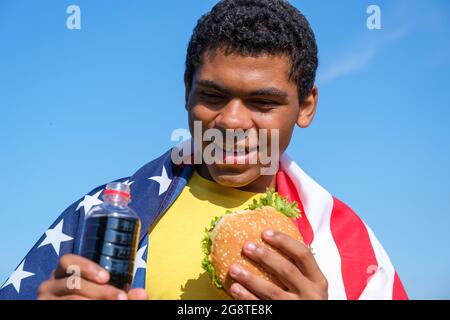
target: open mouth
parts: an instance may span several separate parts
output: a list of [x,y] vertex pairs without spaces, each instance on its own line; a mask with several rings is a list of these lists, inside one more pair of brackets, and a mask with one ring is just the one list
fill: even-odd
[[258,149],[258,145],[253,146],[243,145],[236,145],[228,146],[221,144],[213,142],[216,151],[219,151],[220,155],[219,156],[223,161],[224,163],[231,164],[251,164],[256,163],[259,147]]
[[251,147],[246,145],[238,145],[228,146],[220,144],[213,142],[215,148],[219,150],[224,153],[234,154],[238,155],[239,154],[245,154],[253,152],[258,150],[258,146],[256,145]]

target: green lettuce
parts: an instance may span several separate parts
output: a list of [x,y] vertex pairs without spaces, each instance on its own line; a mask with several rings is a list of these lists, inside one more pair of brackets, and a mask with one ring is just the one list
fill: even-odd
[[[252,204],[249,205],[245,210],[252,210],[266,206],[270,206],[276,209],[276,210],[290,218],[297,218],[301,217],[297,202],[294,201],[290,202],[284,197],[280,195],[272,188],[267,188],[265,195],[260,197],[259,200],[254,199]],[[212,232],[222,217],[215,216],[212,220],[209,227],[205,228],[205,234],[202,240],[202,248],[204,253],[204,257],[202,261],[202,267],[209,275],[214,285],[218,288],[224,288],[218,276],[210,258],[212,242],[211,237]],[[227,210],[225,214],[233,213],[231,212],[233,211]]]

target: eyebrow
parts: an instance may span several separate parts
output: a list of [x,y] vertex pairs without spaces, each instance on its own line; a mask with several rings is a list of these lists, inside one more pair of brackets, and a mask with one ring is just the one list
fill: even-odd
[[254,91],[250,93],[250,96],[275,96],[281,98],[287,98],[288,94],[287,93],[276,88],[269,87],[267,88],[262,88]]
[[210,80],[197,80],[196,83],[196,85],[200,86],[205,87],[219,91],[226,94],[229,94],[229,91],[215,82]]
[[[268,88],[264,88],[258,89],[249,93],[249,96],[273,96],[281,98],[287,98],[288,94],[285,92],[276,88],[272,87],[266,87]],[[197,80],[196,83],[199,86],[210,88],[216,90],[225,94],[229,94],[231,92],[225,88],[221,86],[215,82],[210,80]]]

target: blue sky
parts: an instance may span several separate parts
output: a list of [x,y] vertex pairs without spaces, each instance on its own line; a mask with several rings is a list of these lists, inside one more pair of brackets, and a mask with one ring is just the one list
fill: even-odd
[[[0,5],[0,168],[3,181],[0,191],[2,195],[0,246],[0,282],[4,281],[44,231],[66,207],[97,185],[132,174],[137,169],[172,146],[170,135],[174,128],[187,128],[184,100],[183,75],[186,45],[197,19],[216,2],[211,0],[171,1],[113,1],[63,0],[41,1],[1,0]],[[388,252],[411,298],[450,299],[450,165],[450,40],[450,2],[443,0],[389,0],[332,2],[328,1],[299,0],[291,2],[307,16],[316,34],[319,48],[320,66],[317,80],[320,96],[317,116],[310,128],[296,131],[288,152],[306,171],[326,188],[353,208],[372,228]],[[366,8],[371,3],[381,7],[382,30],[366,29]],[[81,30],[67,30],[66,25],[66,9],[71,3],[81,7]]]

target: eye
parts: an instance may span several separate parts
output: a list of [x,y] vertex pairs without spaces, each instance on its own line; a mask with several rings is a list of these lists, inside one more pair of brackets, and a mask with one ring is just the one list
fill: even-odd
[[208,92],[200,92],[199,95],[204,101],[212,103],[217,103],[222,102],[227,98],[222,95],[216,93]]
[[250,106],[252,106],[259,109],[268,110],[272,109],[279,105],[279,103],[275,101],[263,99],[260,99],[256,100],[252,100],[248,102]]

